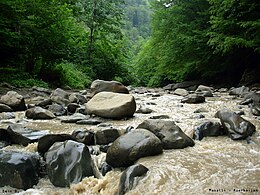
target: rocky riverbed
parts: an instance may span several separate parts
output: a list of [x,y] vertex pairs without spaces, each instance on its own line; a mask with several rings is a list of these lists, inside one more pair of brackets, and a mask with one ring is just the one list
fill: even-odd
[[[1,152],[18,151],[23,154],[32,153],[38,155],[42,164],[33,185],[27,188],[23,183],[24,189],[13,188],[7,185],[0,188],[0,194],[106,194],[206,194],[220,193],[225,194],[259,194],[260,179],[259,163],[260,153],[260,119],[257,115],[258,101],[254,94],[259,94],[259,89],[238,88],[234,89],[215,89],[202,86],[193,88],[187,87],[168,87],[163,89],[129,88],[129,95],[133,96],[136,104],[136,111],[130,119],[128,113],[121,118],[111,119],[88,114],[85,105],[91,98],[88,91],[64,91],[60,89],[54,91],[38,88],[33,88],[26,91],[16,91],[24,97],[25,109],[4,111],[0,115],[1,140],[8,146],[2,147]],[[51,171],[52,164],[56,167],[65,167],[61,172],[68,172],[65,165],[61,165],[63,158],[75,154],[67,159],[73,165],[75,170],[88,170],[81,160],[92,162],[92,173],[75,171],[69,176],[75,179],[69,182],[57,181],[62,176],[57,176]],[[30,138],[32,141],[22,138],[18,140],[10,137],[10,132],[21,132],[21,128],[34,133]],[[51,140],[57,138],[48,139],[47,143],[52,143],[48,147],[41,137],[39,141],[32,140],[35,136],[43,137],[47,135],[62,135],[58,139],[54,148]],[[29,115],[28,109],[34,109],[35,105],[51,112],[45,115],[41,114]],[[74,147],[81,148],[76,151],[89,151],[91,159],[86,156],[87,152],[80,152],[76,154]],[[117,153],[113,154],[121,145],[125,146]],[[124,154],[133,152],[130,159]],[[8,132],[8,141],[3,132]],[[67,148],[68,153],[64,153],[63,148]],[[126,144],[130,149],[125,151]],[[56,92],[60,98],[54,97]],[[13,137],[20,138],[16,133]],[[53,155],[56,150],[59,155]],[[141,147],[135,146],[142,143]],[[6,91],[0,95],[6,95]],[[139,131],[139,127],[145,130]],[[108,159],[107,155],[113,156]],[[234,128],[239,130],[233,132]],[[7,176],[1,178],[6,180]]]

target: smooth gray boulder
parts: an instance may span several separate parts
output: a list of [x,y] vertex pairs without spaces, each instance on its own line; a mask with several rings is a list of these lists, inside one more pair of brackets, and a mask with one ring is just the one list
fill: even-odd
[[187,96],[189,93],[186,89],[179,88],[175,89],[176,90],[172,93],[175,95],[182,96]]
[[172,121],[168,121],[157,119],[147,119],[137,126],[137,130],[139,128],[146,129],[150,131],[156,135],[161,141],[164,149],[181,149],[190,146],[194,146],[194,141],[188,136]]
[[65,107],[63,107],[65,106],[60,104],[54,103],[52,104],[47,106],[47,109],[51,112],[56,116],[62,116],[67,114],[67,111]]
[[0,101],[0,103],[4,104],[10,107],[14,111],[23,111],[27,109],[26,104],[25,106],[25,101],[23,96],[18,94],[18,93],[14,91],[10,91],[5,95],[1,96]]
[[50,97],[53,103],[54,102],[55,102],[62,105],[68,105],[70,103],[69,98],[69,93],[63,90],[63,89],[58,88],[56,89],[51,93]]
[[121,83],[117,81],[108,81],[100,80],[97,80],[93,81],[90,88],[91,92],[90,96],[92,97],[97,94],[97,93],[106,91],[106,92],[123,93],[128,94],[129,92],[127,88]]
[[93,162],[90,155],[88,147],[84,144],[69,140],[68,141],[55,143],[45,154],[47,171],[49,179],[54,186],[61,187],[68,187],[72,184],[78,183],[85,177],[92,176],[94,175],[93,168]]
[[224,129],[227,134],[230,138],[234,140],[245,139],[249,136],[250,136],[256,131],[256,127],[250,122],[244,119],[239,115],[227,109],[225,109],[218,111],[215,115],[215,117],[219,118]]
[[213,92],[212,88],[207,86],[201,85],[199,85],[195,92],[196,94],[206,97],[213,97]]
[[113,167],[127,167],[134,164],[135,161],[142,157],[157,155],[162,153],[162,144],[159,138],[149,131],[145,129],[136,129],[117,138],[109,148],[107,152],[106,161],[107,163]]
[[136,103],[134,97],[130,94],[124,94],[109,92],[100,92],[93,97],[85,104],[86,112],[89,114],[94,114],[97,116],[103,117],[105,118],[120,119],[133,116],[136,110]]

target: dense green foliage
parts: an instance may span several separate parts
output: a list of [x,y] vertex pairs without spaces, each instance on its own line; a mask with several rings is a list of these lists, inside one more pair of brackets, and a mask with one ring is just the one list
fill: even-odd
[[254,69],[259,71],[259,36],[259,27],[260,23],[259,16],[259,2],[255,0],[243,0],[239,1],[235,0],[226,0],[222,1],[212,0],[197,0],[189,1],[181,0],[171,1],[162,0],[153,2],[152,31],[152,35],[148,42],[144,45],[142,50],[136,58],[135,64],[140,84],[145,85],[156,86],[175,81],[181,81],[187,79],[203,79],[211,82],[214,78],[218,83],[220,78],[224,82],[230,80],[237,82],[241,79],[246,70]]
[[132,84],[155,86],[160,86],[171,82],[195,79],[210,82],[240,83],[248,84],[259,81],[260,73],[259,59],[260,51],[260,19],[259,15],[260,3],[256,0],[195,0],[191,1],[183,0],[47,0],[0,0],[0,65],[1,75],[0,82],[6,81],[19,87],[28,87],[36,84],[42,86],[66,86],[74,88],[83,88],[89,85],[93,79],[118,80],[127,85]]
[[[123,66],[125,58],[123,51],[123,38],[121,30],[123,13],[120,6],[124,1],[105,0],[52,0],[48,1],[44,0],[2,0],[0,3],[0,29],[1,45],[0,49],[1,57],[1,67],[12,67],[30,74],[33,78],[42,79],[47,82],[55,84],[68,85],[72,87],[78,87],[83,88],[92,79],[98,78],[103,79],[112,79],[121,73],[127,76],[128,69]],[[80,83],[76,83],[80,77],[84,80]]]

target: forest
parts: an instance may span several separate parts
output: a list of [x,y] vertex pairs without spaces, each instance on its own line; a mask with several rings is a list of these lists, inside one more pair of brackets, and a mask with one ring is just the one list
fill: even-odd
[[28,87],[36,85],[46,87],[66,87],[78,89],[82,89],[89,86],[94,79],[114,80],[119,81],[126,85],[157,87],[170,83],[188,80],[199,80],[207,83],[216,84],[249,85],[260,81],[260,2],[255,0],[163,0],[29,0],[0,0],[0,82],[6,82],[17,87]]

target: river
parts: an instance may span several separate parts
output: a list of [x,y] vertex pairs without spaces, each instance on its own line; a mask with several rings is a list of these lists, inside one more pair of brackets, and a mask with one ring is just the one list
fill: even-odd
[[[252,137],[253,143],[248,144],[246,140],[234,141],[225,136],[213,137],[206,137],[199,141],[195,140],[195,146],[182,149],[168,150],[164,150],[163,154],[156,156],[142,158],[137,161],[147,167],[149,171],[145,177],[141,180],[135,188],[127,193],[129,195],[145,195],[214,194],[260,194],[260,186],[260,120],[253,116],[247,106],[237,105],[241,99],[234,98],[226,93],[215,92],[213,97],[206,98],[206,102],[201,104],[183,104],[179,102],[182,97],[167,93],[163,93],[159,96],[155,96],[154,93],[134,94],[138,107],[142,105],[155,111],[150,114],[135,114],[134,117],[128,120],[107,120],[106,123],[110,123],[116,128],[124,130],[126,127],[131,126],[135,127],[144,120],[152,116],[159,115],[167,115],[178,125],[187,135],[191,136],[194,126],[206,120],[210,120],[219,121],[213,116],[217,111],[223,108],[227,108],[234,111],[243,110],[246,114],[242,117],[253,123],[256,127],[257,131]],[[20,194],[93,194],[112,195],[117,191],[121,170],[115,169],[102,178],[97,179],[92,177],[83,179],[79,184],[75,184],[68,188],[59,188],[52,185],[47,178],[40,179],[38,185],[33,188],[26,191],[20,191]],[[58,120],[45,121],[41,120],[22,120],[24,116],[23,113],[16,113],[16,121],[21,119],[25,126],[33,129],[44,130],[50,130],[51,133],[70,133],[77,128],[86,128],[95,130],[96,126],[85,126],[73,124],[62,123]],[[4,149],[14,150],[36,151],[37,144],[31,144],[26,147],[10,146]],[[0,188],[5,194],[16,192],[11,187]],[[105,153],[98,156],[93,156],[97,161],[101,161],[105,159]],[[195,113],[193,112],[199,108],[207,112]],[[1,122],[0,127],[7,127],[8,124]],[[202,113],[206,118],[199,117]]]

